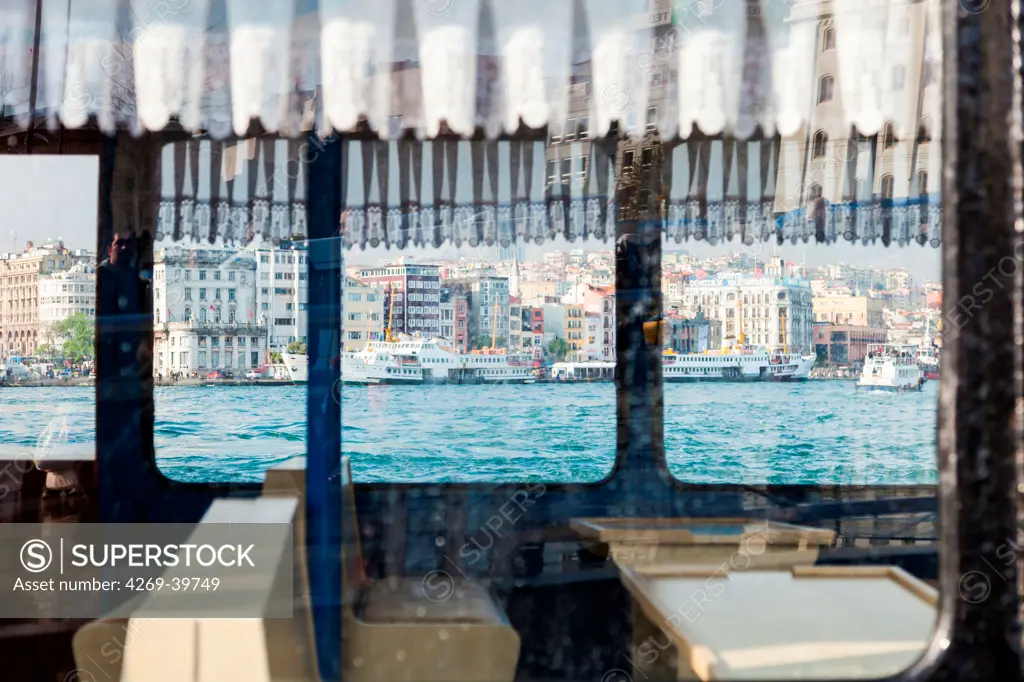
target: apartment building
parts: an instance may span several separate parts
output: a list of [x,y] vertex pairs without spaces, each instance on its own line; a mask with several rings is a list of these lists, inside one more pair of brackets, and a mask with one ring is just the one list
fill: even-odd
[[256,315],[262,315],[266,322],[271,351],[282,352],[291,342],[306,342],[308,307],[308,245],[304,242],[281,242],[278,249],[254,249],[257,266],[256,299]]
[[80,314],[90,318],[96,318],[96,265],[79,262],[66,271],[39,276],[39,317],[38,338],[41,344],[55,346],[59,341],[55,331],[56,325],[74,315]]
[[346,277],[344,282],[343,299],[343,313],[342,334],[343,344],[346,351],[357,352],[365,349],[368,342],[382,340],[387,322],[384,316],[384,293],[352,277]]
[[827,295],[812,298],[814,321],[820,323],[829,323],[835,325],[848,325],[878,329],[885,329],[884,312],[885,305],[883,299],[864,296]]
[[72,269],[78,263],[95,264],[95,255],[83,250],[69,251],[62,242],[50,243],[37,247],[30,241],[22,253],[0,255],[0,357],[5,358],[13,355],[30,356],[43,342],[40,335],[40,277]]
[[390,291],[388,305],[393,306],[393,313],[386,308],[384,314],[392,316],[392,322],[396,332],[409,333],[420,333],[426,336],[436,336],[440,334],[441,325],[440,312],[440,274],[438,266],[430,265],[394,263],[385,267],[363,269],[358,277],[363,283],[381,290]]
[[256,304],[256,280],[258,253],[251,250],[219,249],[196,249],[185,247],[170,247],[155,250],[153,280],[154,312],[154,375],[165,376],[178,372],[186,375],[196,372],[203,376],[215,370],[243,371],[268,363],[268,338],[270,330]]

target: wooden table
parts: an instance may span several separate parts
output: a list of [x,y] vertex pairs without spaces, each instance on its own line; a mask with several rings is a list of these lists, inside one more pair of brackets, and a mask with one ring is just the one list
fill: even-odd
[[721,518],[645,518],[639,519],[617,518],[578,518],[569,524],[582,540],[595,546],[606,545],[613,560],[620,565],[677,564],[726,566],[734,570],[745,570],[755,567],[788,567],[796,565],[813,565],[816,561],[820,547],[834,544],[836,535],[831,531],[757,519]]
[[789,570],[721,571],[710,566],[621,566],[622,580],[633,596],[636,608],[646,617],[646,628],[640,628],[630,663],[651,679],[669,672],[678,680],[802,679],[879,678],[895,674],[909,667],[924,653],[936,621],[938,592],[897,567],[795,567]]

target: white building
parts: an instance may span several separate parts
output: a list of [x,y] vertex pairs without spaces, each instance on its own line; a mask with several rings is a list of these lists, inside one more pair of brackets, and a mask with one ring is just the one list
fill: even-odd
[[724,345],[738,341],[741,332],[747,345],[808,351],[812,348],[813,322],[812,292],[807,280],[780,276],[777,268],[768,267],[764,275],[755,276],[739,273],[723,273],[718,278],[688,282],[683,294],[682,309],[687,316],[694,316],[699,308],[709,319],[721,321]]
[[165,377],[174,372],[204,375],[214,370],[231,370],[240,373],[267,363],[267,328],[256,305],[256,252],[249,250],[221,249],[194,249],[183,246],[155,250],[154,258],[154,374]]
[[254,254],[256,265],[256,306],[255,319],[262,315],[267,324],[271,351],[282,352],[292,341],[306,342],[308,295],[308,253],[305,243],[282,243],[282,249],[257,249]]
[[56,324],[76,314],[81,314],[91,318],[95,318],[96,302],[96,287],[95,266],[80,262],[65,272],[54,273],[39,276],[39,339],[42,344],[54,345],[59,343],[53,330]]

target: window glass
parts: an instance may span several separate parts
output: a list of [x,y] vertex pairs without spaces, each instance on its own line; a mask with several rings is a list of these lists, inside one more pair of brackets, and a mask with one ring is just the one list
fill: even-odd
[[[514,211],[533,220],[578,219],[573,213],[587,192],[595,193],[595,144],[568,140],[558,144],[529,143],[527,175],[518,176],[519,190],[512,189],[511,158],[523,149],[503,141],[474,159],[472,142],[412,144],[390,142],[381,150],[350,142],[346,148],[352,168],[383,167],[397,175],[405,158],[419,159],[423,180],[420,196],[402,197],[403,186],[389,182],[387,203],[395,213],[404,206],[405,218],[376,226],[369,223],[380,200],[376,181],[368,188],[360,171],[346,175],[346,196],[356,197],[346,210],[347,239],[360,244],[344,252],[342,387],[343,453],[350,455],[356,481],[600,481],[610,473],[615,456],[615,388],[613,378],[616,350],[614,260],[611,242],[594,239],[570,244],[556,229],[541,242],[494,238],[525,227],[510,220]],[[456,231],[461,237],[434,248],[429,245],[433,230]],[[473,181],[482,176],[481,158],[494,173],[495,185]],[[615,166],[604,156],[600,182],[610,181]],[[412,244],[396,249],[406,227]],[[443,153],[445,164],[439,168],[437,155]]]
[[17,490],[24,476],[36,466],[45,472],[66,472],[64,479],[49,481],[59,488],[78,488],[74,463],[93,460],[95,415],[93,379],[95,326],[97,302],[97,266],[109,256],[96,254],[98,158],[90,156],[69,157],[43,155],[0,155],[0,186],[11,201],[5,202],[3,232],[0,236],[0,463],[0,491]]
[[292,382],[287,368],[289,353],[305,353],[307,279],[303,174],[296,143],[274,137],[224,144],[204,139],[166,145],[161,158],[162,196],[154,255],[154,317],[153,366],[157,465],[166,476],[179,480],[260,481],[267,466],[305,453],[305,388]]

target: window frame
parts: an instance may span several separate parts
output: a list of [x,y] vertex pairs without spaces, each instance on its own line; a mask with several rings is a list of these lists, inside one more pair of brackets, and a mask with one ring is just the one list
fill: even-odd
[[[945,479],[957,485],[939,495],[942,602],[931,646],[903,677],[933,680],[1008,679],[1019,674],[1019,652],[1006,641],[1019,625],[1016,572],[1009,566],[992,584],[988,599],[978,602],[957,598],[958,580],[972,571],[989,571],[987,551],[1016,538],[1018,473],[1014,465],[1019,433],[1011,427],[1020,388],[1006,378],[1019,368],[1012,346],[1001,339],[1012,338],[1022,286],[1016,280],[1011,286],[996,290],[969,325],[951,327],[945,340],[951,363],[940,387],[939,465]],[[992,13],[945,12],[943,19],[946,36],[957,48],[948,52],[946,128],[970,130],[970,135],[949,136],[943,175],[945,314],[957,312],[956,304],[1015,245],[1013,173],[991,171],[1014,166],[1009,120],[1019,119],[1010,90],[977,78],[977,74],[1012,67],[1011,24]],[[259,495],[259,484],[175,482],[162,476],[154,461],[152,378],[143,376],[129,396],[115,364],[97,363],[97,451],[102,521],[114,522],[199,519],[213,497],[229,495]],[[551,484],[537,511],[539,526],[562,524],[557,508],[568,507],[573,495],[591,495],[615,478],[615,494],[595,497],[589,511],[620,512],[626,499],[631,508],[651,510],[662,504],[664,513],[720,513],[726,496],[751,494],[750,485],[691,485],[658,475],[656,443],[629,442],[625,456],[619,449],[611,476],[598,484]],[[327,145],[309,165],[309,235],[316,248],[311,255],[309,339],[315,342],[318,331],[337,332],[325,324],[341,310],[341,272],[336,232],[340,210],[341,145]],[[312,372],[307,393],[307,428],[322,440],[308,438],[307,537],[334,538],[340,524],[334,470],[340,456],[340,405],[331,406],[329,375]],[[99,253],[112,239],[115,215],[128,215],[125,172],[115,173],[132,150],[155,162],[151,137],[117,136],[117,144],[103,143]],[[406,513],[435,505],[437,484],[356,484],[363,505],[391,502]],[[506,500],[516,486],[505,484],[445,484],[445,493],[467,504]],[[132,320],[142,332],[139,347],[152,347],[152,299],[146,299],[141,311],[117,314],[109,309],[97,309],[99,338],[115,320]],[[341,639],[318,615],[316,640],[322,665],[337,660]],[[311,583],[334,595],[328,557],[311,561]],[[758,486],[754,492],[768,499],[789,492],[804,494],[787,486]],[[125,407],[142,412],[140,427],[124,423]],[[634,422],[618,425],[644,440],[651,435]],[[631,229],[647,244],[647,226],[619,224],[618,229]],[[890,512],[924,505],[892,500]],[[868,504],[843,500],[841,506],[868,509]],[[656,489],[681,495],[668,500],[656,494]],[[793,507],[785,518],[801,518],[802,509]],[[628,343],[624,334],[616,335],[620,348]],[[623,410],[623,385],[615,385]],[[396,532],[414,534],[407,524]],[[983,618],[987,627],[969,628]],[[644,415],[659,407],[645,405]]]

